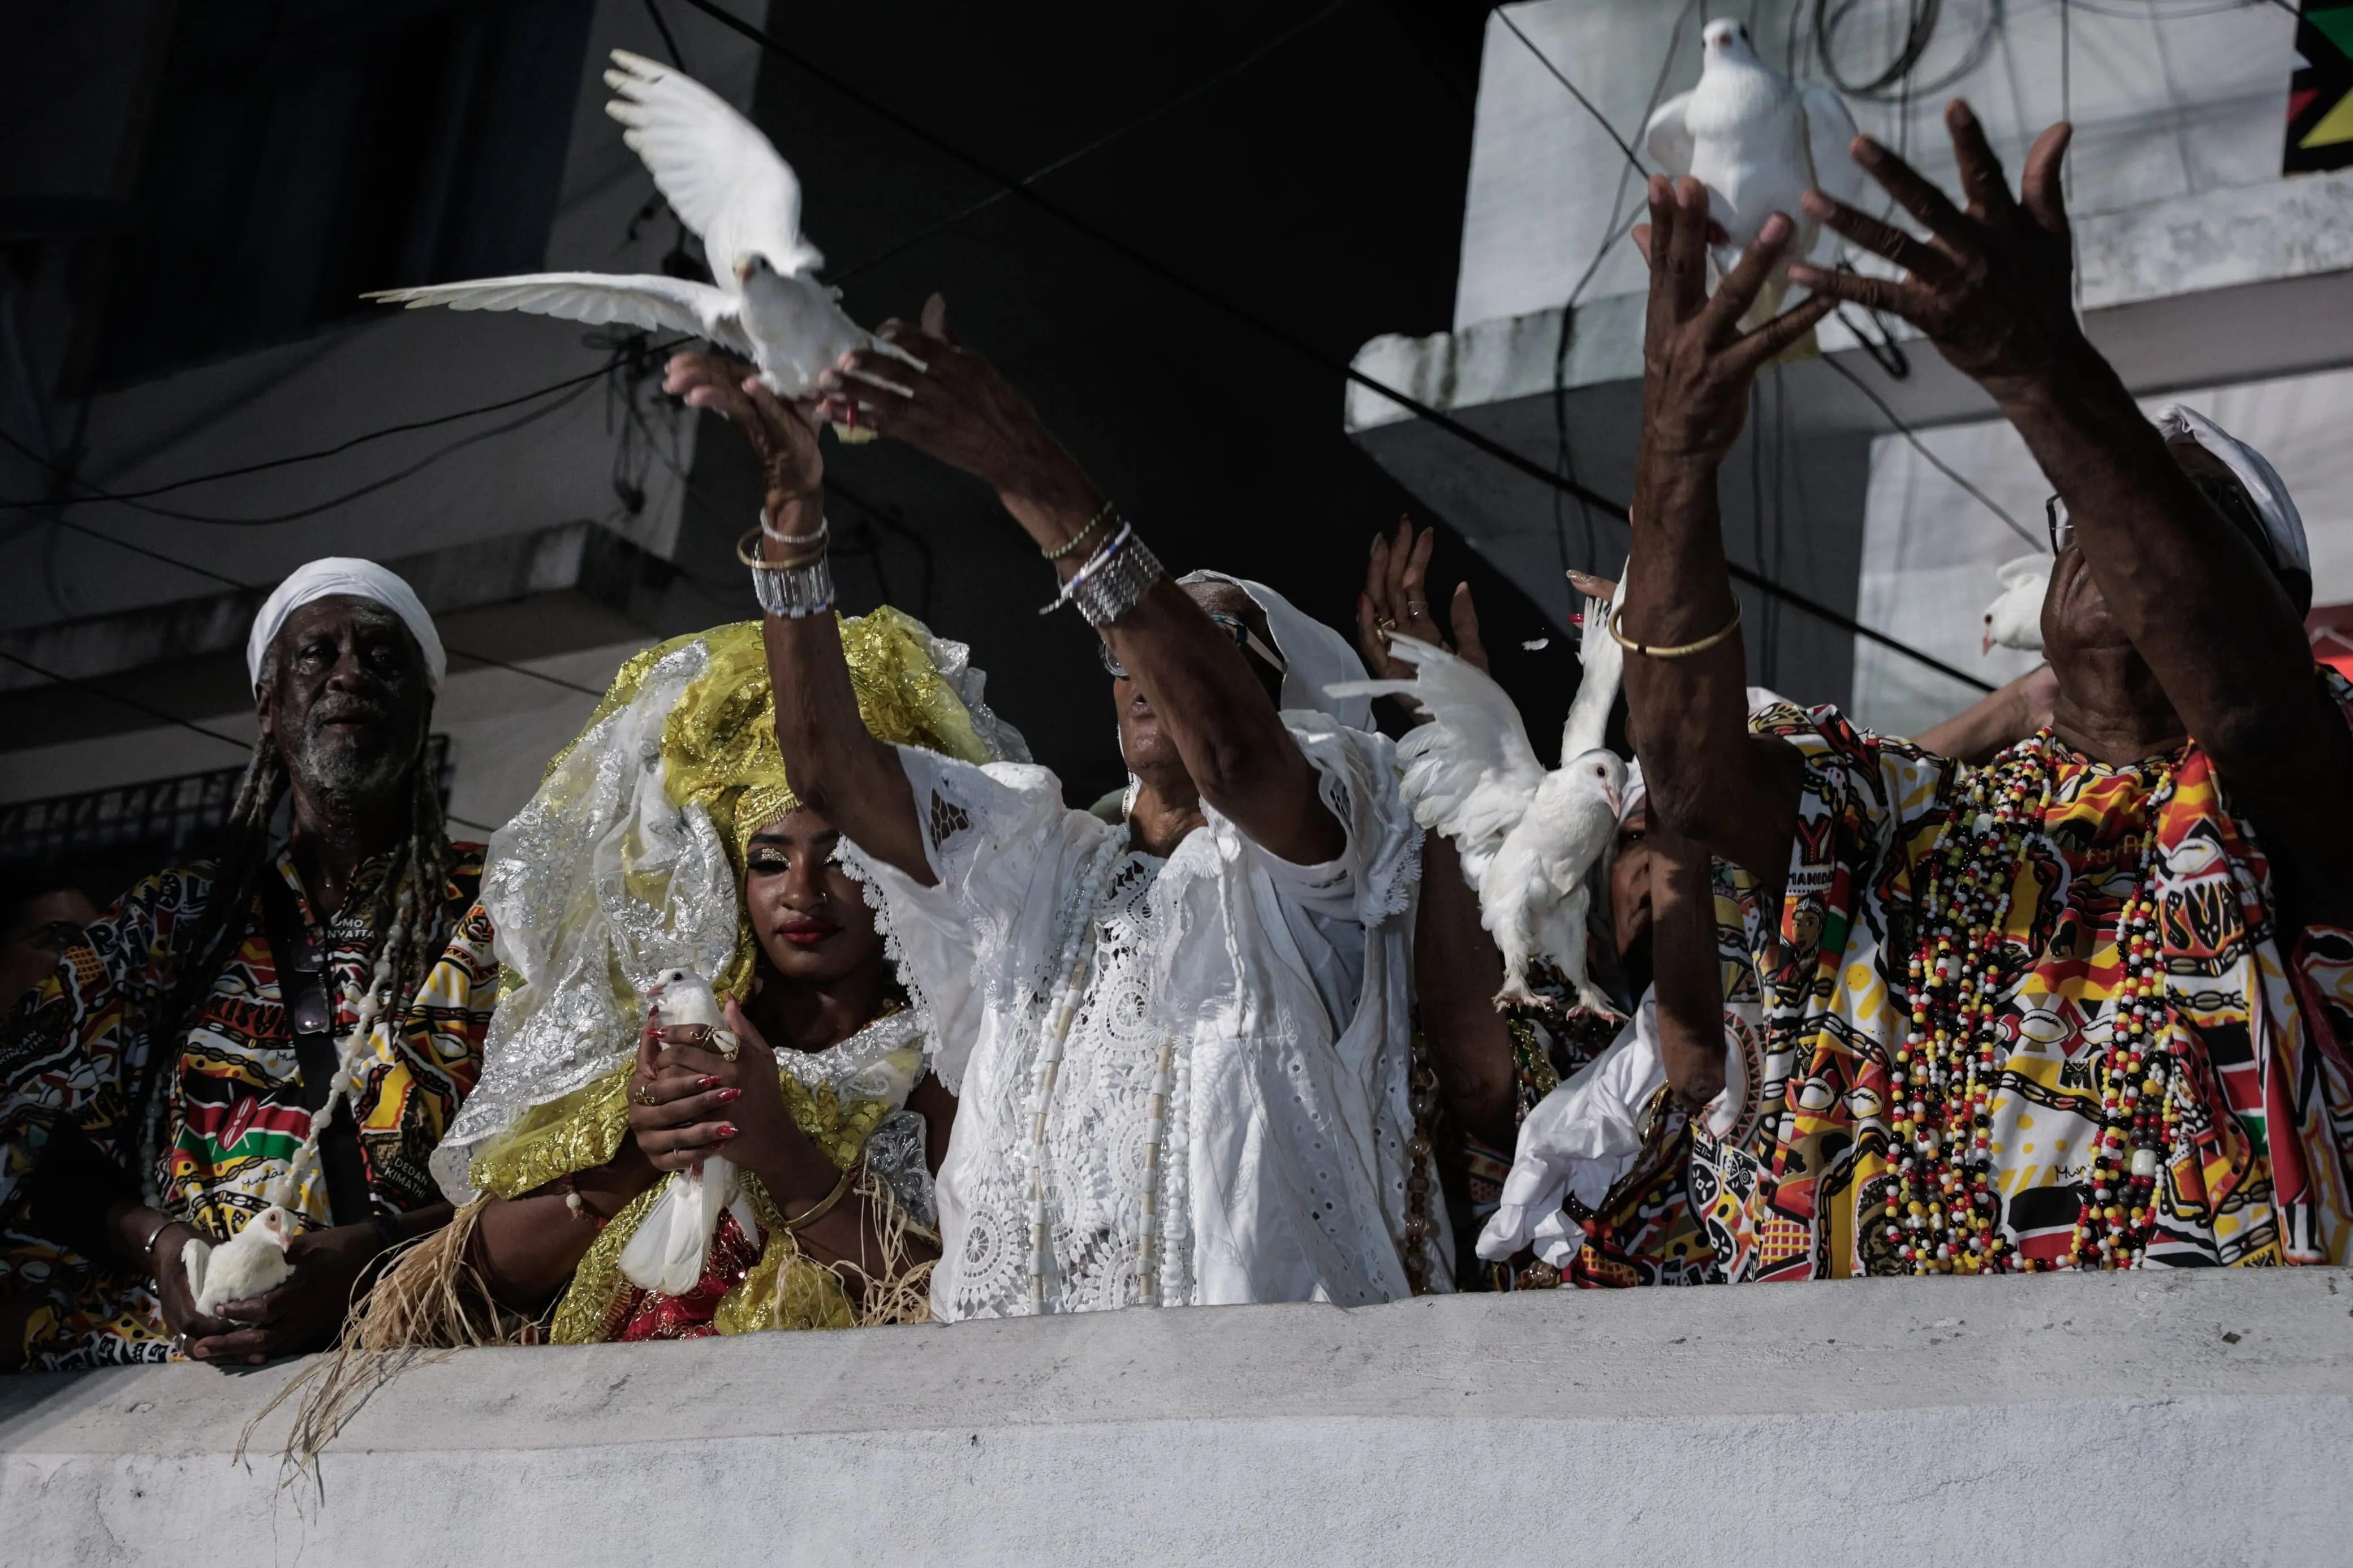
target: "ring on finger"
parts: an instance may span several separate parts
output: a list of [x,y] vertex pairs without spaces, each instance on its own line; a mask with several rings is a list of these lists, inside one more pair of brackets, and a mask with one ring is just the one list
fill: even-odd
[[1429,607],[1426,602],[1408,600],[1406,604],[1406,609],[1409,618],[1419,618],[1426,616]]
[[1377,631],[1385,636],[1394,633],[1398,623],[1392,617],[1385,616],[1377,619],[1375,625]]

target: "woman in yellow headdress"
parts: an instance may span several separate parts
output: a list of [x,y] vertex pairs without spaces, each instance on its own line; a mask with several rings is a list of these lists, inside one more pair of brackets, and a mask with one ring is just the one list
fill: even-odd
[[[627,663],[580,738],[554,761],[533,802],[493,838],[481,896],[496,915],[505,976],[479,1085],[433,1159],[434,1174],[461,1213],[443,1239],[404,1258],[376,1289],[356,1340],[364,1347],[543,1339],[574,1344],[923,1318],[932,1237],[931,1172],[955,1104],[929,1074],[934,1025],[896,989],[864,891],[835,858],[836,832],[793,795],[778,755],[759,624],[747,622],[671,640]],[[1018,736],[990,715],[965,650],[888,606],[841,626],[863,718],[875,737],[969,760],[1027,759]],[[726,1009],[724,1030],[649,1025],[648,997],[666,971],[706,980]]]

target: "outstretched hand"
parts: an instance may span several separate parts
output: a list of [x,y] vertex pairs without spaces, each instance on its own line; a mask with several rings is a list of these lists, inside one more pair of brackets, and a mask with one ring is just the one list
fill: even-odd
[[961,345],[949,331],[944,298],[934,293],[926,301],[918,325],[895,318],[885,321],[875,335],[899,353],[871,349],[849,353],[818,377],[820,410],[826,417],[904,441],[951,467],[976,476],[1009,499],[1062,500],[1062,490],[1087,486],[1074,461],[1050,433],[1028,400],[986,361]]
[[1858,246],[1905,268],[1902,280],[1793,267],[1791,280],[1816,292],[1895,314],[1924,331],[1952,365],[1995,390],[2039,373],[2083,341],[2073,307],[2071,234],[2062,193],[2061,168],[2073,130],[2065,121],[2049,127],[2029,150],[2017,197],[1971,109],[1957,98],[1947,105],[1946,117],[1968,205],[1964,209],[1887,148],[1862,136],[1852,144],[1856,162],[1930,232],[1926,241],[1812,190],[1802,199],[1809,213]]
[[1357,610],[1358,644],[1371,675],[1381,679],[1413,679],[1416,667],[1396,657],[1388,644],[1390,634],[1401,635],[1449,649],[1484,672],[1489,668],[1468,582],[1459,584],[1448,609],[1452,643],[1440,632],[1426,598],[1425,580],[1435,541],[1434,531],[1425,530],[1416,538],[1409,519],[1400,517],[1393,538],[1376,534]]
[[1719,460],[1732,448],[1746,420],[1749,388],[1757,373],[1827,314],[1836,301],[1821,291],[1744,334],[1738,325],[1790,241],[1794,226],[1785,214],[1774,213],[1712,298],[1705,291],[1709,200],[1698,179],[1651,176],[1649,191],[1650,224],[1635,227],[1632,237],[1651,266],[1651,280],[1645,333],[1644,445],[1658,456]]
[[717,411],[746,437],[761,467],[770,504],[818,495],[822,487],[823,463],[818,439],[818,419],[815,404],[787,404],[757,380],[756,367],[723,355],[703,353],[675,354],[667,365],[664,390],[693,407]]

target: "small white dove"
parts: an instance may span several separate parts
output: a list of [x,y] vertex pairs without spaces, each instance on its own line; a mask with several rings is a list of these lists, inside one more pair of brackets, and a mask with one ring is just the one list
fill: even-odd
[[[698,1283],[722,1212],[733,1212],[746,1238],[758,1237],[757,1222],[738,1179],[734,1163],[724,1156],[711,1155],[686,1171],[671,1173],[660,1194],[617,1260],[621,1272],[639,1288],[671,1296],[683,1295]],[[663,1026],[707,1026],[714,1029],[713,1045],[731,1057],[738,1047],[710,984],[691,969],[674,968],[662,971],[646,993],[649,1024]]]
[[297,1230],[291,1214],[274,1204],[246,1222],[235,1237],[216,1247],[200,1238],[192,1238],[183,1246],[182,1262],[197,1311],[213,1317],[222,1303],[253,1299],[285,1282],[294,1271],[286,1251]]
[[1398,744],[1405,794],[1422,826],[1437,829],[1455,844],[1465,879],[1479,896],[1482,921],[1505,959],[1505,976],[1496,1004],[1542,1005],[1527,984],[1527,970],[1536,958],[1547,959],[1575,988],[1579,1005],[1612,1016],[1618,1011],[1588,977],[1587,929],[1594,872],[1613,842],[1627,777],[1626,764],[1602,743],[1622,671],[1622,652],[1605,629],[1609,603],[1588,598],[1578,651],[1585,671],[1564,727],[1560,767],[1546,773],[1534,752],[1516,706],[1491,677],[1446,650],[1401,636],[1391,637],[1394,652],[1418,668],[1416,679],[1346,682],[1327,688],[1332,696],[1402,694],[1417,700],[1431,717]]
[[1994,646],[2040,652],[2042,647],[2041,618],[2052,563],[2050,556],[2037,555],[2012,560],[1999,567],[1998,574],[2004,590],[1985,610],[1981,655],[1989,654]]
[[837,292],[817,280],[823,256],[800,232],[801,189],[793,171],[762,133],[723,100],[684,74],[617,48],[605,80],[621,97],[606,106],[682,222],[702,238],[714,285],[661,275],[573,272],[524,275],[379,291],[363,297],[406,306],[525,311],[593,323],[618,321],[650,329],[689,331],[755,363],[768,390],[789,401],[813,395],[818,375],[847,351],[871,348],[921,368],[922,362],[862,330],[839,309]]
[[1694,88],[1662,103],[1645,126],[1645,149],[1670,174],[1696,176],[1708,192],[1710,216],[1728,237],[1714,253],[1719,275],[1729,271],[1774,211],[1782,212],[1795,226],[1794,236],[1746,320],[1752,324],[1774,315],[1787,287],[1787,266],[1811,257],[1822,234],[1816,220],[1805,213],[1799,199],[1809,187],[1850,203],[1862,187],[1862,173],[1848,152],[1857,128],[1839,94],[1821,83],[1794,84],[1758,58],[1745,25],[1719,18],[1703,28],[1703,73]]

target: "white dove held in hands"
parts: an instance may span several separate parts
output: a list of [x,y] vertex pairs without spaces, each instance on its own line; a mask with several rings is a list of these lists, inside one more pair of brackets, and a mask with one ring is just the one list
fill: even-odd
[[800,231],[801,192],[797,178],[766,138],[722,98],[682,73],[624,50],[615,50],[606,81],[620,97],[606,106],[682,222],[702,237],[714,284],[648,274],[545,273],[386,290],[363,297],[407,306],[525,311],[593,323],[621,322],[649,329],[690,332],[758,365],[759,379],[781,399],[802,400],[815,394],[817,378],[846,352],[872,348],[920,367],[921,362],[863,331],[839,308],[836,292],[816,279],[824,258]]
[[[686,1171],[671,1173],[653,1208],[644,1217],[617,1262],[622,1273],[639,1288],[675,1297],[688,1292],[699,1281],[722,1212],[733,1212],[746,1238],[757,1237],[757,1223],[741,1186],[734,1163],[723,1155],[710,1155]],[[732,1054],[736,1037],[726,1027],[723,1015],[710,983],[690,969],[675,968],[662,971],[646,993],[649,1026],[708,1026],[716,1031],[712,1044]]]
[[1490,676],[1444,649],[1398,635],[1391,637],[1392,651],[1418,668],[1415,679],[1340,683],[1328,689],[1332,695],[1409,695],[1430,717],[1398,743],[1403,791],[1420,824],[1454,842],[1466,880],[1479,896],[1482,921],[1504,958],[1505,974],[1495,1003],[1539,1005],[1543,1001],[1527,984],[1531,963],[1546,959],[1571,984],[1581,1006],[1614,1016],[1616,1008],[1588,977],[1587,931],[1593,881],[1613,844],[1626,783],[1626,764],[1601,743],[1622,671],[1622,653],[1602,627],[1609,605],[1589,599],[1579,654],[1587,668],[1564,729],[1561,767],[1545,771],[1535,753],[1515,705]]
[[2038,555],[2011,560],[2000,567],[1998,574],[2004,590],[1985,610],[1981,656],[1996,646],[2038,652],[2042,647],[2041,619],[2052,563],[2052,557]]
[[297,1230],[292,1215],[284,1208],[274,1204],[246,1222],[235,1237],[216,1247],[200,1238],[192,1238],[183,1247],[182,1262],[197,1311],[214,1317],[223,1303],[254,1299],[284,1283],[295,1272],[286,1252]]
[[1726,242],[1713,250],[1719,274],[1728,273],[1776,210],[1792,220],[1794,236],[1750,312],[1752,322],[1774,314],[1787,285],[1787,266],[1810,257],[1821,237],[1819,224],[1799,205],[1803,192],[1817,186],[1838,200],[1850,201],[1861,189],[1862,176],[1848,150],[1857,130],[1841,98],[1822,83],[1795,84],[1759,59],[1745,25],[1719,18],[1703,30],[1703,68],[1698,84],[1662,105],[1645,127],[1645,149],[1670,174],[1696,177],[1708,192],[1710,217],[1725,232]]

